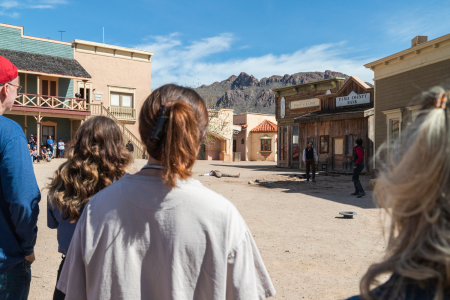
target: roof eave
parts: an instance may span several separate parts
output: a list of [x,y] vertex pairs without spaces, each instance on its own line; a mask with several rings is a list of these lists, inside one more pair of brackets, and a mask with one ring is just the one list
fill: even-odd
[[363,66],[370,69],[378,65],[383,64],[387,61],[398,58],[398,57],[426,48],[445,41],[450,40],[450,34],[448,34],[443,36],[429,41],[424,43],[419,44],[415,46],[396,53],[369,63],[368,63]]

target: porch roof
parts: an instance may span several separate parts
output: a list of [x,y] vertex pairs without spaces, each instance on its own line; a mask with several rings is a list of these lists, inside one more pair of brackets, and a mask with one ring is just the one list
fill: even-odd
[[0,49],[0,56],[4,56],[14,64],[20,71],[24,71],[30,73],[38,73],[59,75],[64,77],[85,78],[91,78],[90,74],[83,68],[77,60],[47,55],[37,54],[26,52],[4,49]]
[[340,120],[347,119],[360,118],[364,117],[364,113],[365,111],[373,108],[373,104],[366,104],[364,105],[360,105],[353,107],[347,107],[321,111],[317,111],[307,114],[298,117],[294,119],[294,123],[302,123],[322,121],[333,120]]

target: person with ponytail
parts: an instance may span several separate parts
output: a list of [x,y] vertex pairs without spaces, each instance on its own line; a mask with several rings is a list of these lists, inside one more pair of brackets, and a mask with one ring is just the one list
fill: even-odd
[[[381,300],[439,300],[450,299],[450,103],[448,103],[449,93],[440,87],[436,87],[424,93],[420,103],[421,109],[414,121],[393,144],[385,144],[377,155],[386,167],[381,171],[374,190],[374,195],[380,205],[390,217],[389,236],[386,255],[382,261],[371,266],[361,280],[360,287],[361,295],[348,299]],[[377,287],[380,276],[388,274],[392,275],[387,282]]]
[[[74,144],[68,151],[68,159],[55,172],[51,182],[48,187],[48,198],[47,224],[50,229],[57,229],[58,250],[62,255],[62,260],[56,277],[59,278],[77,223],[86,205],[95,194],[123,176],[131,162],[131,155],[126,151],[119,126],[111,119],[104,116],[96,116],[85,121],[78,130],[74,140]],[[64,294],[55,287],[53,299],[58,300],[65,298]]]
[[151,93],[142,106],[139,118],[139,129],[142,141],[145,145],[150,156],[146,165],[135,175],[127,174],[118,181],[96,194],[85,207],[72,240],[57,287],[71,299],[96,299],[202,299],[206,300],[223,299],[266,299],[276,293],[251,233],[242,217],[230,201],[203,186],[200,182],[192,178],[192,170],[205,136],[208,124],[208,111],[203,99],[192,89],[170,84],[162,86]]

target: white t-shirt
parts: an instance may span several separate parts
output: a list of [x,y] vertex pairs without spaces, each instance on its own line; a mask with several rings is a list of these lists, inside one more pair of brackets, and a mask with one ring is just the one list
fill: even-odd
[[58,142],[58,149],[60,150],[64,150],[65,149],[64,144],[64,142]]
[[203,299],[207,300],[222,299],[264,299],[276,293],[252,236],[242,217],[232,203],[220,195],[208,189],[196,180],[178,181],[177,188],[171,189],[163,184],[161,178],[136,175],[126,175],[121,179],[94,196],[85,208],[76,228],[57,287],[66,294],[66,300],[101,299]]

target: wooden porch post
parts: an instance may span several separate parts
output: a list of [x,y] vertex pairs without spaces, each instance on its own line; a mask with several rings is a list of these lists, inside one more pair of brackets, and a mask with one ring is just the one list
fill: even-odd
[[87,96],[86,94],[86,90],[87,80],[83,80],[84,85],[83,90],[84,99],[86,100],[85,102],[84,100],[84,109],[86,109]]
[[37,75],[37,96],[38,94],[37,99],[37,105],[39,106],[41,105],[41,101],[40,94],[41,93],[40,88],[40,76],[42,75]]
[[42,118],[40,112],[39,112],[37,116],[35,116],[36,121],[37,125],[37,146],[38,154],[42,153],[41,152],[40,142],[41,138],[40,139],[41,131],[41,122]]

